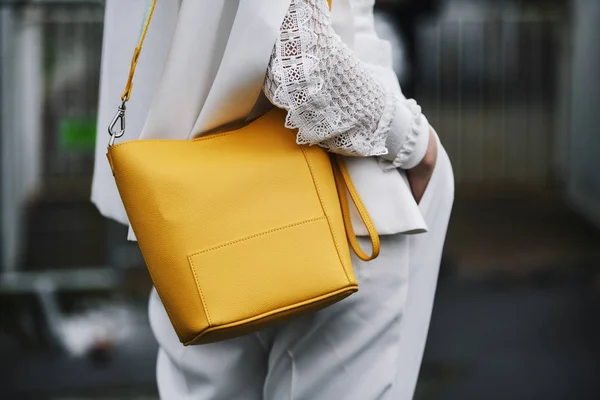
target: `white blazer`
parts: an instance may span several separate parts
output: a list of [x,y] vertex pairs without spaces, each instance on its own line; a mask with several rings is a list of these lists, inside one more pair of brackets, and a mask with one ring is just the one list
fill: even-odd
[[[254,106],[260,93],[271,53],[290,0],[160,0],[158,4],[139,60],[131,98],[127,106],[125,140],[139,138],[188,139],[225,124],[246,118]],[[92,200],[103,215],[127,224],[128,220],[105,156],[108,139],[107,126],[117,109],[128,71],[132,53],[138,39],[146,6],[146,0],[108,0],[106,4],[95,166],[92,187]],[[395,170],[384,172],[375,157],[363,158],[347,157],[346,162],[350,175],[380,234],[413,233],[426,231],[426,225],[413,198],[405,175]],[[354,49],[363,61],[378,66],[390,83],[400,91],[397,80],[391,69],[391,50],[388,44],[377,37],[374,30],[372,7],[375,0],[334,0],[332,13],[335,29],[345,42]],[[368,234],[353,209],[354,230],[360,235]]]

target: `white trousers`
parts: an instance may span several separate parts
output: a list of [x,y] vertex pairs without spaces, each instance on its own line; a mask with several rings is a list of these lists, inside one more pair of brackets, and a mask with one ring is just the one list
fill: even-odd
[[[419,206],[429,228],[428,233],[416,235],[391,235],[381,237],[381,255],[375,260],[366,264],[354,256],[353,264],[359,285],[359,292],[340,302],[319,312],[292,320],[288,323],[237,339],[207,345],[182,347],[155,291],[151,295],[149,309],[151,326],[160,346],[157,364],[158,389],[163,400],[263,399],[268,400],[361,400],[384,399],[398,400],[411,399],[416,385],[429,325],[442,250],[454,195],[454,184],[451,166],[445,150],[440,146],[436,166],[430,182]],[[368,246],[367,240],[362,240],[361,245]]]

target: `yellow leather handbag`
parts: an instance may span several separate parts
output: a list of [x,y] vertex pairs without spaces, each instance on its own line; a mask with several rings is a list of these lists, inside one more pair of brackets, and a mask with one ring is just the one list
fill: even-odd
[[[122,200],[154,284],[180,340],[185,345],[214,342],[249,333],[301,312],[313,311],[334,303],[357,291],[358,287],[351,263],[348,242],[363,260],[375,258],[379,251],[379,241],[373,225],[353,186],[342,160],[328,155],[322,148],[297,145],[294,131],[285,128],[283,111],[274,109],[241,129],[204,136],[194,140],[136,140],[115,144],[115,139],[123,135],[125,106],[130,94],[136,65],[156,1],[153,0],[139,43],[135,50],[128,81],[119,110],[109,128],[110,138],[107,156]],[[348,207],[348,191],[372,237],[372,255],[365,254],[360,248],[350,222]]]

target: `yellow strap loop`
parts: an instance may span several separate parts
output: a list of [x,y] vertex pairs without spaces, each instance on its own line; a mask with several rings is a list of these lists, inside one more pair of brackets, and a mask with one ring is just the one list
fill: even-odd
[[157,0],[152,0],[143,28],[137,47],[135,48],[130,67],[130,69],[125,89],[121,97],[121,101],[125,102],[129,100],[133,85],[133,80],[138,61],[143,45],[152,17],[156,4]]
[[[355,254],[363,261],[369,261],[374,259],[380,254],[380,240],[378,234],[366,208],[362,202],[359,195],[354,186],[342,157],[334,154],[332,163],[334,171],[335,179],[341,206],[344,222],[347,238]],[[358,241],[352,225],[348,200],[347,193],[349,194],[369,234],[372,249],[370,255],[363,251]]]

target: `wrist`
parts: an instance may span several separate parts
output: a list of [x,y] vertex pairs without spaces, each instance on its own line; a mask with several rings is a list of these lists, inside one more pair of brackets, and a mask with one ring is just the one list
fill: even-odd
[[431,129],[430,129],[429,133],[428,144],[424,155],[420,162],[414,167],[410,170],[411,174],[418,175],[429,175],[433,170],[435,166],[437,158],[437,141],[435,135]]

